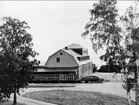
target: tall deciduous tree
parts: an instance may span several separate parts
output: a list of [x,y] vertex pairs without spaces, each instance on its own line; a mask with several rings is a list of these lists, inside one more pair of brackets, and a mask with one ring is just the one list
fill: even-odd
[[139,46],[138,48],[139,44],[139,9],[138,11],[139,4],[138,6],[139,1],[135,1],[135,5],[134,7],[132,6],[129,7],[126,12],[125,15],[122,16],[121,19],[124,25],[125,29],[125,40],[126,50],[131,53],[130,54],[131,57],[128,64],[130,69],[130,71],[134,72],[135,78],[134,77],[135,81],[135,93],[136,105],[139,105],[139,91],[138,76],[138,68],[136,64],[136,61],[138,57],[139,51]]
[[92,45],[93,49],[97,52],[97,50],[104,47],[105,46],[107,46],[107,50],[110,47],[117,47],[120,43],[119,44],[120,40],[121,37],[123,37],[119,34],[121,30],[120,29],[117,23],[117,19],[116,19],[118,15],[118,11],[115,7],[117,2],[115,1],[117,0],[100,0],[99,3],[94,3],[93,8],[94,9],[90,9],[91,17],[89,22],[87,23],[85,29],[87,30],[81,35],[84,36],[90,34],[91,38]]
[[28,29],[30,28],[26,22],[24,21],[20,21],[20,20],[9,17],[4,17],[3,19],[2,17],[0,28],[0,73],[1,71],[0,78],[0,88],[2,93],[0,94],[4,94],[9,97],[11,93],[14,93],[14,104],[16,104],[16,93],[19,93],[19,89],[27,87],[28,83],[28,82],[31,78],[31,75],[29,75],[35,71],[34,65],[38,65],[39,63],[35,58],[35,56],[38,54],[32,49],[33,45],[32,40],[32,36],[28,33]]
[[[92,44],[94,50],[96,51],[105,46],[106,50],[106,54],[100,57],[103,59],[110,65],[110,63],[114,63],[113,64],[118,62],[121,67],[125,69],[127,68],[128,72],[133,71],[135,72],[136,94],[136,104],[139,105],[139,96],[137,88],[138,86],[137,80],[138,80],[137,66],[135,62],[137,58],[137,54],[139,50],[137,46],[139,45],[139,41],[138,34],[139,31],[138,24],[136,24],[139,17],[139,13],[135,13],[137,12],[133,11],[133,7],[130,7],[126,15],[121,17],[121,21],[118,18],[118,11],[115,6],[116,6],[116,0],[100,0],[99,3],[94,3],[93,7],[94,8],[90,10],[91,16],[90,21],[86,24],[85,31],[82,35],[83,36],[90,35],[90,37]],[[130,83],[130,79],[126,78],[127,79],[126,83],[126,87],[127,86],[132,86],[128,84]],[[121,24],[118,25],[118,21],[122,22],[126,26],[122,27],[121,28]],[[130,93],[130,89],[133,87],[130,88],[128,87],[127,90],[128,93]],[[126,62],[128,58],[129,60],[130,58],[129,62]],[[126,28],[124,31],[124,27]],[[137,10],[136,7],[135,10]],[[132,67],[132,71],[131,69]]]
[[[107,52],[106,53],[107,57],[102,56],[101,58],[105,60],[109,66],[112,64],[110,64],[113,59],[113,58],[117,57],[115,55],[120,53],[121,52],[122,46],[120,45],[120,41],[122,37],[120,34],[121,30],[119,26],[118,25],[117,16],[118,18],[118,10],[116,9],[116,5],[117,1],[115,0],[100,0],[99,3],[94,3],[93,8],[94,9],[90,9],[91,16],[90,20],[86,25],[85,30],[86,30],[82,35],[82,36],[86,36],[86,35],[90,34],[90,38],[91,40],[93,49],[97,52],[97,50],[98,50],[105,47]],[[120,47],[121,49],[119,49]]]

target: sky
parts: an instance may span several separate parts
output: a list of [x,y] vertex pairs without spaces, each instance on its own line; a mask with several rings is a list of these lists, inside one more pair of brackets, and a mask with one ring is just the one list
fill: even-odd
[[[88,49],[89,54],[93,63],[99,66],[106,64],[98,58],[100,55],[104,54],[105,50],[99,50],[97,54],[93,51],[91,43],[89,39],[89,36],[85,38],[84,39],[81,35],[85,30],[84,28],[87,22],[89,22],[90,15],[89,11],[92,7],[93,3],[98,1],[93,1],[89,0],[91,1],[0,1],[0,18],[6,16],[11,16],[12,18],[16,18],[22,21],[26,21],[31,28],[30,33],[33,37],[33,41],[34,45],[33,49],[40,54],[36,57],[36,58],[41,61],[42,66],[47,61],[48,57],[60,49],[61,49],[73,43],[76,43]],[[125,11],[125,9],[131,5],[133,5],[133,1],[119,0],[117,4],[117,8],[119,9],[119,14],[123,14]]]

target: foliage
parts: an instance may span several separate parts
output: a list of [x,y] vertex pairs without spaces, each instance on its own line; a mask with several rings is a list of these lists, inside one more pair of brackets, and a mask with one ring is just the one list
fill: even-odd
[[38,65],[39,63],[35,58],[35,56],[38,54],[32,49],[33,45],[32,40],[32,36],[28,33],[28,29],[31,29],[25,21],[20,21],[20,20],[9,17],[4,17],[3,19],[2,17],[0,28],[0,95],[3,94],[7,96],[8,97],[10,97],[10,94],[15,91],[18,93],[20,88],[25,88],[28,84],[28,82],[31,78],[30,73],[34,72],[35,70],[34,65]]
[[[139,47],[138,49],[139,41],[139,17],[138,4],[137,6],[138,2],[137,0],[134,7],[130,6],[126,11],[125,16],[124,14],[121,18],[122,23],[123,22],[125,29],[124,28],[125,32],[125,41],[124,39],[125,43],[124,41],[126,47],[126,51],[129,52],[130,52],[130,58],[127,66],[128,72],[134,72],[135,77],[134,79],[136,80],[132,81],[135,86],[135,88],[139,87],[138,86],[138,76],[137,67],[136,60],[138,59]],[[130,89],[134,87],[130,85],[129,85],[128,89],[129,88]],[[138,95],[137,91],[137,89],[136,92]],[[130,83],[130,80],[129,81]]]
[[92,43],[93,48],[97,53],[97,49],[98,50],[102,48],[106,48],[106,53],[100,57],[100,59],[105,61],[108,65],[115,65],[123,63],[123,61],[121,61],[121,54],[123,54],[123,47],[121,43],[121,39],[124,37],[121,34],[121,29],[119,25],[118,24],[118,10],[116,9],[116,5],[117,1],[115,0],[100,0],[99,3],[94,3],[93,5],[93,9],[90,9],[91,16],[90,21],[86,24],[85,28],[85,32],[81,35],[83,36],[87,36],[86,35],[90,34],[90,38]]
[[102,48],[107,45],[107,48],[112,47],[117,47],[119,44],[120,39],[122,36],[120,35],[120,31],[121,31],[118,25],[117,24],[117,19],[116,19],[118,15],[118,11],[115,7],[117,2],[115,1],[117,0],[103,0],[105,1],[100,0],[99,3],[94,3],[93,8],[94,9],[90,9],[91,16],[90,21],[86,24],[85,29],[86,30],[82,35],[82,36],[86,36],[86,35],[90,34],[91,38],[90,38],[92,43],[93,49],[97,52],[98,49]]
[[[94,3],[93,7],[94,8],[90,10],[91,16],[90,20],[85,27],[85,32],[81,35],[83,36],[90,35],[93,48],[96,52],[101,48],[106,48],[106,53],[99,58],[107,62],[107,65],[119,65],[122,69],[127,70],[128,74],[129,74],[132,72],[136,73],[135,74],[135,81],[131,81],[134,82],[136,87],[138,86],[138,81],[137,83],[138,77],[138,73],[137,68],[136,61],[138,57],[139,50],[138,45],[139,47],[139,9],[137,8],[139,0],[138,2],[137,0],[134,7],[130,6],[126,11],[126,13],[122,16],[121,17],[118,15],[118,11],[115,6],[116,6],[116,0],[100,0],[99,3]],[[127,91],[129,91],[133,86],[127,84],[130,83],[130,78],[126,78],[128,82],[124,84],[127,86]]]
[[122,68],[118,65],[102,65],[98,71],[99,72],[109,72],[113,73],[114,72],[119,73],[121,69]]
[[[133,8],[134,7],[129,7],[126,13],[124,17],[124,15],[119,18],[118,11],[116,8],[116,0],[100,0],[99,3],[94,3],[93,8],[94,9],[90,9],[91,16],[90,21],[86,24],[85,28],[85,32],[81,35],[83,36],[90,35],[91,40],[93,48],[96,51],[102,48],[106,48],[106,52],[104,55],[100,56],[100,59],[105,61],[109,67],[113,66],[114,65],[118,65],[125,70],[127,67],[127,70],[131,71],[135,71],[134,67],[135,68],[136,68],[135,63],[137,57],[135,57],[138,51],[139,50],[137,46],[139,45],[139,40],[138,36],[139,30],[137,22],[139,15],[139,13],[136,13]],[[118,22],[123,23],[124,27],[120,27],[122,26],[118,24],[120,23]],[[129,62],[126,61],[130,60],[129,61]]]
[[127,78],[124,85],[123,86],[124,89],[128,92],[130,92],[131,89],[134,88],[135,79],[128,77],[130,78]]

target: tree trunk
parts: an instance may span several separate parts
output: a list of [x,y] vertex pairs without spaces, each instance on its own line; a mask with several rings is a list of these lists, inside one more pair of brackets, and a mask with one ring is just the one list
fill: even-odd
[[131,105],[131,97],[130,92],[127,92],[128,100],[129,105]]
[[16,105],[17,103],[16,91],[16,90],[15,88],[14,94],[14,98],[13,105]]
[[137,57],[136,52],[133,52],[133,56],[135,60],[136,66],[134,70],[136,70],[134,72],[135,86],[135,105],[139,105],[139,92],[138,79],[138,68],[137,61],[136,63]]
[[139,105],[139,91],[138,78],[138,68],[136,68],[135,71],[135,99],[136,105]]
[[136,105],[139,105],[139,88],[138,83],[136,83],[135,88],[135,97]]

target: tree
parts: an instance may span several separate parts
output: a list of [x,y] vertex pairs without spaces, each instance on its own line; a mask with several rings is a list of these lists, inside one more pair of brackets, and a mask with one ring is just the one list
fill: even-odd
[[127,52],[130,52],[130,56],[131,56],[128,64],[130,69],[130,72],[134,72],[135,78],[134,77],[135,81],[135,93],[136,105],[139,105],[139,91],[138,76],[138,68],[136,64],[136,61],[138,57],[139,51],[139,47],[138,49],[139,43],[139,18],[138,3],[139,1],[136,1],[135,4],[134,8],[133,6],[131,6],[127,9],[126,14],[121,17],[121,19],[124,25],[126,33],[125,31],[125,43]]
[[[128,70],[128,74],[130,74],[131,70],[135,72],[135,76],[136,90],[138,85],[137,82],[138,76],[136,63],[135,62],[137,58],[137,54],[139,50],[137,46],[139,45],[138,31],[139,30],[136,23],[138,19],[139,15],[138,13],[133,12],[133,7],[128,9],[127,16],[122,16],[120,20],[119,18],[118,11],[115,6],[116,6],[116,0],[100,0],[99,3],[94,3],[93,8],[94,9],[90,9],[91,16],[90,21],[86,24],[85,28],[85,32],[81,35],[83,36],[90,35],[90,37],[92,44],[94,50],[96,51],[102,48],[106,48],[106,54],[102,55],[104,56],[99,57],[108,63],[106,64],[112,65],[116,63],[118,63],[124,70],[126,69]],[[138,104],[136,105],[139,105],[139,101],[137,97],[138,94],[136,94],[136,101]],[[120,22],[124,23],[125,26],[121,27],[122,26],[118,23]],[[129,83],[130,79],[126,78]],[[130,58],[129,62],[126,62],[128,58],[129,60]],[[130,91],[128,90],[126,91],[130,93]],[[127,83],[126,84],[126,86],[129,86]],[[124,27],[126,27],[126,29],[124,29]],[[135,25],[136,27],[136,28],[134,27]],[[127,89],[132,89],[130,88],[129,88]],[[135,21],[132,20],[134,19]],[[132,23],[135,22],[134,24]]]
[[86,35],[90,34],[90,37],[92,44],[93,49],[97,52],[97,50],[101,49],[102,48],[106,48],[107,57],[100,57],[106,61],[109,66],[112,64],[110,64],[112,60],[115,60],[116,56],[114,55],[121,53],[122,47],[120,44],[120,41],[122,37],[120,34],[121,30],[118,24],[117,18],[118,16],[118,11],[115,6],[116,6],[116,0],[100,0],[99,3],[94,3],[93,8],[94,9],[90,9],[91,16],[90,21],[86,24],[85,31],[82,35],[82,36],[86,36]]
[[115,8],[116,4],[116,0],[100,0],[99,3],[98,5],[98,3],[94,3],[93,8],[94,9],[90,9],[91,16],[90,20],[86,25],[85,30],[86,30],[82,35],[82,36],[86,36],[86,35],[90,34],[92,45],[93,49],[97,52],[98,49],[102,48],[107,46],[106,50],[107,49],[110,47],[117,47],[119,45],[120,39],[122,36],[120,35],[120,31],[121,31],[119,26],[117,24],[117,19],[116,19],[118,15],[118,10]]
[[[5,17],[1,19],[0,33],[0,72],[2,73],[0,76],[0,85],[1,93],[4,94],[9,97],[11,93],[14,93],[14,100],[13,104],[15,104],[17,103],[16,98],[16,93],[19,93],[20,88],[24,88],[27,87],[28,83],[28,82],[31,78],[31,73],[35,72],[35,70],[34,65],[38,65],[39,63],[40,62],[36,60],[35,57],[38,53],[37,53],[32,49],[33,45],[32,40],[32,36],[28,33],[28,29],[31,29],[25,21],[20,21],[20,20],[9,17]],[[7,82],[4,82],[6,78]]]
[[[109,67],[107,68],[109,73],[111,71],[115,72],[119,72],[119,70],[121,67],[120,63],[121,65],[120,59],[121,61],[121,55],[120,54],[116,52],[117,48],[118,47],[108,47],[110,48],[106,49],[106,53],[105,54],[100,56],[100,59],[106,62],[106,65]],[[115,67],[116,67],[117,64],[119,68],[120,67],[117,71]],[[111,70],[112,68],[113,70]],[[122,50],[122,49],[121,48],[121,50]],[[114,69],[115,69],[116,70],[114,70]]]
[[131,105],[131,99],[130,92],[131,90],[134,86],[134,79],[129,77],[127,77],[124,85],[123,86],[124,89],[126,89],[128,98],[129,105]]

